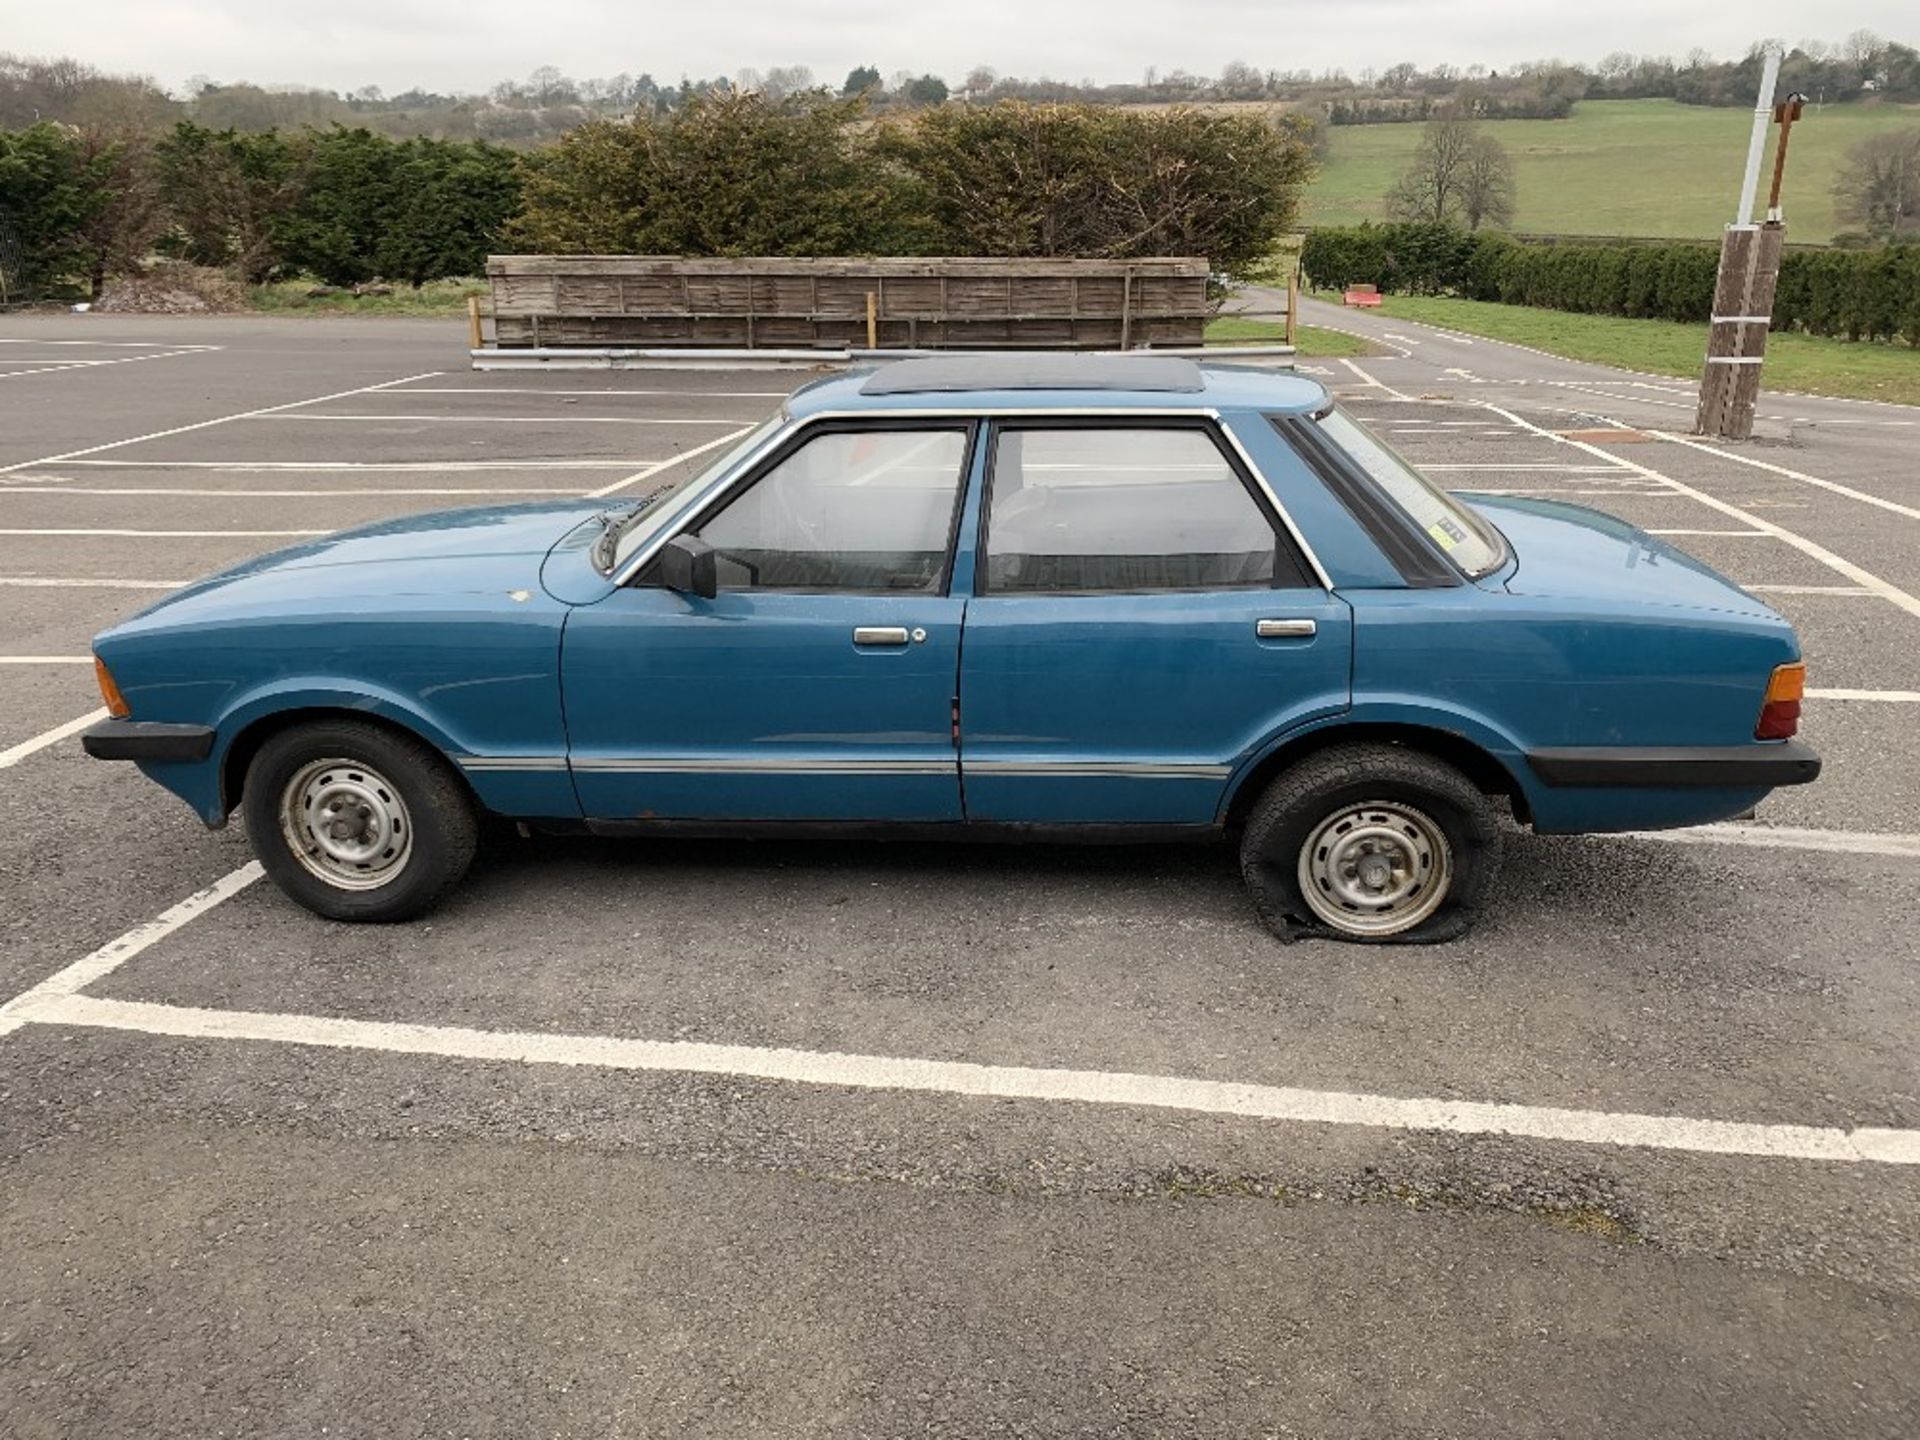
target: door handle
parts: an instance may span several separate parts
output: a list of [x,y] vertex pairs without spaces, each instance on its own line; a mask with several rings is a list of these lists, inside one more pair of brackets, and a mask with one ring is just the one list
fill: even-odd
[[1317,634],[1317,622],[1311,618],[1269,618],[1256,620],[1256,637],[1263,639],[1292,638],[1309,638]]
[[906,646],[909,642],[910,636],[907,628],[898,626],[856,626],[852,633],[853,643],[858,646]]

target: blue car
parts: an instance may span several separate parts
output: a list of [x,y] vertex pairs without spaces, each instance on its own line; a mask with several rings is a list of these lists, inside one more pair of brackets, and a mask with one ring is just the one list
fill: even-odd
[[1790,624],[1702,563],[1606,514],[1542,499],[1450,497],[1300,376],[1150,356],[956,356],[910,360],[813,383],[705,471],[643,497],[466,509],[380,523],[258,558],[179,592],[95,640],[109,718],[83,737],[92,756],[132,761],[217,828],[238,808],[264,868],[294,900],[333,920],[395,921],[423,913],[466,871],[487,816],[608,835],[847,835],[1089,840],[1231,839],[1260,916],[1277,934],[1423,942],[1461,934],[1488,897],[1507,815],[1541,833],[1634,831],[1718,821],[1750,811],[1772,788],[1814,780],[1820,760],[1794,736],[1804,673]]

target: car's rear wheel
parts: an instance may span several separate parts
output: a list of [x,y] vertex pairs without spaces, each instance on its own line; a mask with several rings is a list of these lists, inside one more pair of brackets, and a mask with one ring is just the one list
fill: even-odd
[[288,895],[313,912],[334,920],[376,922],[404,921],[428,910],[467,870],[477,845],[477,815],[465,786],[438,753],[412,737],[361,721],[329,720],[300,725],[267,739],[249,765],[241,804],[248,830],[263,868]]
[[1362,942],[1428,942],[1453,938],[1467,930],[1498,865],[1499,831],[1492,805],[1465,775],[1432,756],[1392,744],[1337,745],[1309,756],[1275,778],[1254,807],[1242,836],[1240,868],[1263,919],[1283,939],[1315,933]]

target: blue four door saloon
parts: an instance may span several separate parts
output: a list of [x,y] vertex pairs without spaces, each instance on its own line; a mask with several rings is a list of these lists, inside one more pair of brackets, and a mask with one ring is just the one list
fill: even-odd
[[1813,780],[1820,761],[1794,734],[1804,671],[1787,621],[1678,549],[1596,511],[1541,499],[1448,497],[1303,378],[1159,356],[915,359],[813,383],[706,471],[643,497],[467,509],[380,523],[258,558],[179,592],[96,639],[100,678],[112,716],[83,738],[93,756],[131,760],[217,828],[239,807],[263,866],[293,899],[334,920],[389,921],[419,915],[465,872],[485,814],[606,834],[844,833],[1096,840],[1232,835],[1259,914],[1278,934],[1437,940],[1461,933],[1488,892],[1505,810],[1544,834],[1686,826],[1741,815],[1775,787]]

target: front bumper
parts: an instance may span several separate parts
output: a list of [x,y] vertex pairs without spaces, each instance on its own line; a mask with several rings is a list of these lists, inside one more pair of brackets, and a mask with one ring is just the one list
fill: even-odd
[[1757,789],[1806,784],[1819,777],[1821,757],[1803,741],[1793,740],[1709,747],[1583,747],[1528,751],[1527,764],[1542,783],[1553,788],[1593,787],[1658,789],[1677,788]]
[[198,725],[111,719],[98,723],[81,733],[82,747],[88,755],[96,759],[167,763],[188,763],[204,760],[211,752],[215,737],[214,728]]

